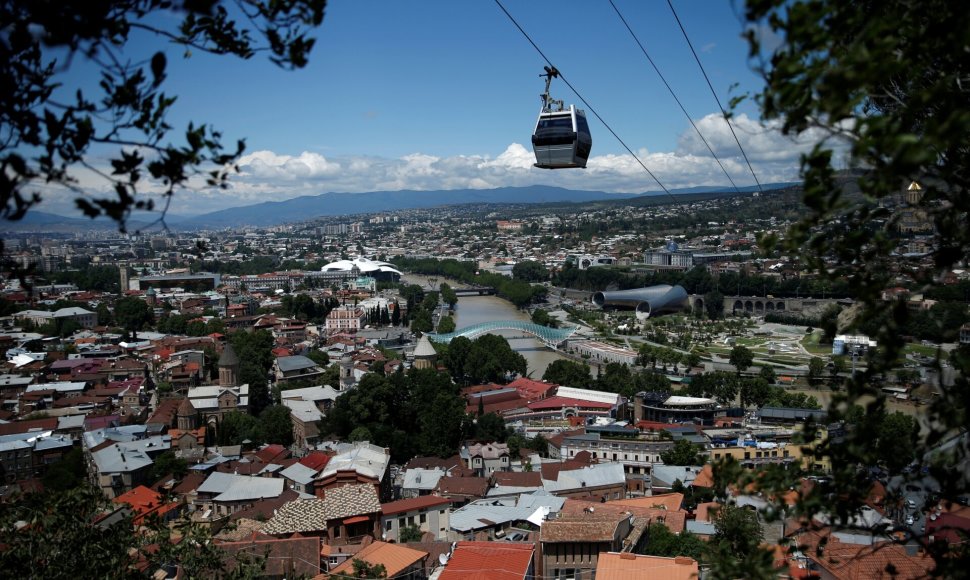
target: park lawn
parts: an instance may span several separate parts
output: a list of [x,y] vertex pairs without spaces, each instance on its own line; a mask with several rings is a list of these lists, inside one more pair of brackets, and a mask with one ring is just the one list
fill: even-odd
[[829,355],[832,351],[831,345],[820,345],[818,341],[821,336],[821,331],[816,331],[809,334],[807,334],[801,341],[802,346],[810,353],[814,355]]
[[910,354],[917,354],[930,357],[936,357],[938,348],[934,346],[928,346],[917,343],[907,343],[903,349],[903,355]]

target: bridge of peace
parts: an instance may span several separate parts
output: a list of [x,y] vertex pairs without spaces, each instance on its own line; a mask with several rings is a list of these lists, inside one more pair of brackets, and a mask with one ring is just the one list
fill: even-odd
[[445,334],[431,333],[426,334],[431,341],[448,343],[456,337],[463,336],[470,339],[487,333],[505,330],[519,331],[534,336],[546,345],[555,349],[579,329],[575,326],[564,328],[554,328],[523,321],[506,320],[502,321],[491,321],[477,324],[458,329],[454,332]]

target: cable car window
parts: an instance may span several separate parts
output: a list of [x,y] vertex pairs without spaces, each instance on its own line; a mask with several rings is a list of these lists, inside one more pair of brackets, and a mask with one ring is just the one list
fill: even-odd
[[570,117],[562,117],[560,118],[551,118],[541,119],[538,124],[538,129],[563,129],[572,130],[572,122]]
[[577,117],[577,121],[578,131],[581,132],[589,133],[589,128],[586,117],[584,115],[578,114]]

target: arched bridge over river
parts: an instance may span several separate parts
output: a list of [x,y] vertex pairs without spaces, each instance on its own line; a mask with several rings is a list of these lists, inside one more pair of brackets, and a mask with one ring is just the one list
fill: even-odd
[[524,321],[505,320],[501,321],[492,321],[468,326],[446,334],[428,333],[429,340],[447,343],[457,336],[463,336],[469,338],[473,338],[486,333],[504,330],[520,331],[534,336],[548,346],[554,348],[561,344],[573,334],[579,328],[574,326],[566,328],[554,328]]

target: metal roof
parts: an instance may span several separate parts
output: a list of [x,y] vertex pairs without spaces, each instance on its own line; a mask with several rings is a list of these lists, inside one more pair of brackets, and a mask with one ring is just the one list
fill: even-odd
[[313,368],[319,366],[315,362],[305,356],[299,355],[294,356],[280,357],[276,359],[277,365],[281,372],[289,372],[299,370]]
[[209,493],[216,494],[212,501],[224,502],[254,500],[277,497],[284,491],[284,479],[232,474],[228,473],[214,472],[198,488],[198,493]]

